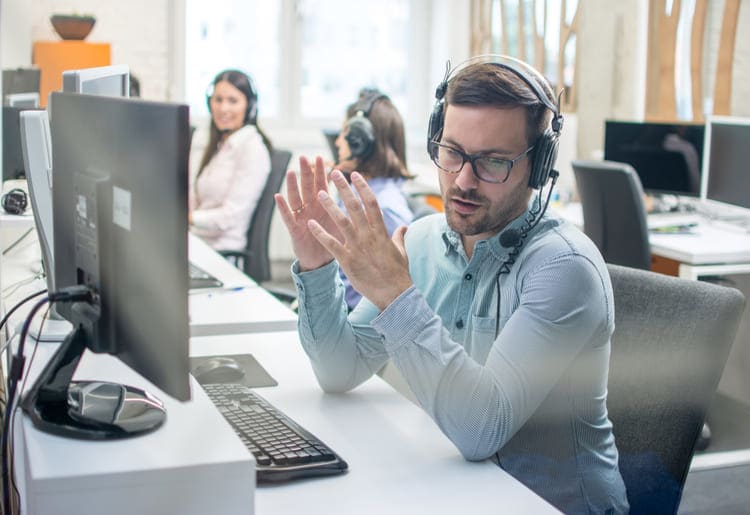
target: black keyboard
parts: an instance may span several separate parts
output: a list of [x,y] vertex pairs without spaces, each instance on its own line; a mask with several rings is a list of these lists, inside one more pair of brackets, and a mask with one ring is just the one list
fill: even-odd
[[189,262],[189,289],[205,288],[214,287],[220,287],[224,284],[218,279],[199,267]]
[[320,440],[244,385],[223,383],[202,385],[210,398],[227,420],[256,459],[257,480],[259,483],[285,481],[298,478],[344,473],[348,467],[347,463]]

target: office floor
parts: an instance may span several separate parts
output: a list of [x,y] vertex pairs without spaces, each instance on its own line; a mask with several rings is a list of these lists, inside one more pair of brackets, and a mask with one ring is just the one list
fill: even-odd
[[[738,466],[729,466],[715,469],[689,472],[678,514],[685,515],[721,514],[726,515],[750,515],[750,464]],[[741,449],[750,449],[750,406],[720,393],[714,399],[707,418],[712,431],[712,440],[705,452],[720,452]],[[286,261],[273,261],[272,266],[272,280],[269,284],[275,286],[293,290],[294,287],[289,276],[290,263]]]
[[[680,507],[678,513],[682,515],[715,514],[750,514],[750,464],[690,472],[686,482]],[[707,421],[712,431],[711,445],[703,452],[720,452],[750,448],[750,406],[720,393],[715,396]]]

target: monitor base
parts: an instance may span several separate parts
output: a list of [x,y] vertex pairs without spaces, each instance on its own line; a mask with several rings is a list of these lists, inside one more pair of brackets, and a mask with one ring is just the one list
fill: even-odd
[[166,411],[161,401],[141,389],[114,383],[94,381],[71,381],[86,345],[85,332],[76,328],[60,345],[22,402],[22,407],[36,428],[42,431],[64,437],[91,440],[102,440],[126,438],[150,432],[161,426],[166,418]]

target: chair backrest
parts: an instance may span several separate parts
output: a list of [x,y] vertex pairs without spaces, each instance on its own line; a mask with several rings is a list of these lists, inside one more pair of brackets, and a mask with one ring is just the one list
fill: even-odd
[[274,148],[271,153],[271,170],[261,196],[251,219],[247,234],[247,257],[243,263],[243,271],[257,282],[267,281],[271,279],[270,259],[268,250],[271,222],[275,206],[274,195],[279,191],[284,180],[288,165],[292,155],[290,151]]
[[620,457],[619,466],[625,482],[632,513],[676,513],[696,443],[710,403],[719,381],[744,308],[745,296],[737,289],[608,264],[614,292],[615,330],[612,339],[608,388],[608,409]]
[[647,270],[651,269],[651,257],[648,230],[641,183],[634,169],[628,164],[609,161],[589,161],[573,160],[572,165],[583,210],[584,231],[600,250],[606,262],[626,266]]

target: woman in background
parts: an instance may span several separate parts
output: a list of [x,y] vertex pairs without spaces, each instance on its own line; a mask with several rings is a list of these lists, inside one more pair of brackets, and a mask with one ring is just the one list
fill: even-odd
[[246,233],[252,216],[268,178],[271,166],[270,158],[271,142],[257,125],[257,106],[258,96],[249,76],[239,70],[226,70],[219,73],[212,82],[207,98],[211,119],[209,140],[189,196],[190,220],[190,230],[217,250],[244,250],[246,246]]
[[[387,96],[375,89],[363,89],[360,93],[358,101],[347,107],[347,119],[336,141],[338,160],[335,167],[347,175],[353,171],[357,171],[363,175],[376,197],[381,209],[388,234],[391,235],[400,225],[407,225],[413,220],[413,214],[407,203],[402,187],[406,180],[412,177],[408,172],[406,162],[406,147],[403,121],[398,111]],[[362,297],[352,286],[342,271],[339,272],[346,288],[346,302],[351,311]]]

